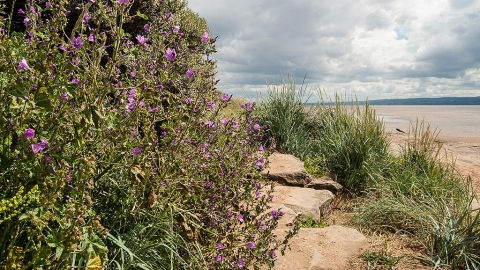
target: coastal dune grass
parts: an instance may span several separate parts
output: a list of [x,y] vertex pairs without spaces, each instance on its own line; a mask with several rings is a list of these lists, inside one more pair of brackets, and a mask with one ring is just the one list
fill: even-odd
[[375,111],[367,104],[362,108],[355,102],[348,104],[343,101],[337,94],[334,101],[327,104],[323,101],[317,105],[317,119],[320,119],[320,129],[316,135],[319,148],[325,159],[326,167],[337,176],[337,180],[349,190],[357,194],[362,191],[368,184],[384,174],[385,163],[388,162],[388,154],[389,140],[384,132],[384,128],[383,123],[376,118]]
[[358,228],[379,231],[408,234],[423,248],[424,257],[420,259],[435,269],[480,269],[480,223],[479,210],[471,210],[472,202],[476,197],[472,194],[471,179],[460,174],[456,169],[454,160],[449,157],[438,138],[439,132],[423,122],[418,120],[410,126],[408,138],[397,154],[390,151],[391,143],[385,131],[383,122],[376,117],[375,110],[367,104],[361,106],[356,102],[345,102],[336,94],[334,101],[325,102],[325,95],[319,92],[321,102],[308,107],[303,97],[312,95],[303,86],[297,90],[295,83],[289,78],[288,82],[282,81],[282,85],[269,88],[268,97],[261,100],[256,116],[259,122],[267,126],[275,139],[277,149],[282,152],[292,154],[305,161],[307,170],[318,176],[329,172],[355,196],[356,205],[351,223]]
[[289,77],[287,81],[282,78],[282,85],[271,85],[267,84],[268,94],[260,101],[254,116],[259,122],[268,127],[271,134],[275,139],[277,150],[281,152],[290,153],[302,159],[311,158],[317,156],[319,152],[316,135],[319,129],[319,122],[315,114],[310,112],[308,108],[308,101],[311,95],[311,91],[307,91],[306,85],[302,84],[298,91],[295,82]]
[[422,122],[411,123],[410,135],[398,156],[393,157],[388,177],[385,177],[369,188],[359,204],[358,210],[353,219],[353,223],[361,227],[376,230],[386,230],[411,234],[425,250],[425,261],[429,263],[436,269],[444,268],[457,269],[480,269],[480,263],[479,257],[480,251],[480,221],[478,217],[478,210],[472,212],[471,205],[474,197],[471,193],[470,179],[461,175],[456,171],[454,162],[444,152],[443,146],[438,139],[438,132]]
[[312,91],[307,89],[304,84],[298,90],[295,83],[290,77],[288,81],[282,80],[282,84],[278,86],[268,86],[268,96],[261,100],[255,116],[259,122],[268,127],[275,140],[277,151],[292,154],[305,161],[307,169],[317,176],[329,170],[338,176],[338,181],[352,192],[357,193],[361,192],[369,181],[373,181],[376,176],[383,174],[383,164],[388,151],[389,141],[384,131],[383,123],[376,118],[375,111],[367,104],[363,109],[355,102],[348,106],[337,94],[334,101],[325,102],[322,92],[318,91],[321,101],[313,106],[308,104],[308,100],[312,95]]

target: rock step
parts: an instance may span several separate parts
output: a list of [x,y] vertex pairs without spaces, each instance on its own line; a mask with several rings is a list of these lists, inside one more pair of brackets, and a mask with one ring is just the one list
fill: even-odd
[[311,178],[304,167],[304,163],[300,160],[292,155],[288,155],[284,154],[274,153],[268,159],[269,163],[269,167],[265,169],[261,172],[262,176],[270,179],[280,184],[284,185],[288,185],[303,186],[311,182]]
[[282,204],[291,209],[297,213],[301,212],[303,216],[307,216],[311,217],[315,220],[318,220],[322,217],[327,215],[331,209],[331,205],[334,199],[333,193],[327,190],[318,190],[307,188],[288,186],[276,186],[273,193],[274,197],[274,202],[277,203]]
[[285,251],[285,256],[278,256],[273,269],[278,270],[307,269],[310,270],[337,270],[346,268],[350,259],[359,254],[367,245],[366,237],[355,229],[338,226],[331,226],[324,228],[301,228],[297,236],[293,237],[289,243],[291,249]]

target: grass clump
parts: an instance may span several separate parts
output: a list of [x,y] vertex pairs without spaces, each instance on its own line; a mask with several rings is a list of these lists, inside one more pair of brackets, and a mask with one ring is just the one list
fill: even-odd
[[319,127],[317,119],[315,119],[315,114],[310,113],[307,102],[311,94],[303,84],[298,91],[295,82],[289,77],[287,81],[282,79],[281,85],[267,85],[268,91],[268,96],[261,100],[258,108],[254,116],[259,122],[268,127],[271,134],[275,139],[277,151],[292,154],[303,160],[309,157],[316,157],[319,153],[318,144],[315,143],[317,131]]
[[[338,177],[340,183],[353,192],[358,192],[364,189],[367,182],[383,174],[384,160],[388,155],[389,142],[383,128],[383,123],[377,119],[374,111],[368,104],[363,108],[354,102],[350,105],[342,101],[339,96],[335,96],[335,101],[327,103],[323,101],[312,106],[307,103],[312,94],[303,84],[298,90],[295,83],[290,78],[279,86],[268,87],[268,96],[262,100],[255,116],[259,122],[267,126],[275,139],[277,151],[292,154],[305,161],[308,170],[320,175],[328,171],[335,173]],[[319,92],[321,98],[323,99],[321,92]]]
[[394,256],[388,252],[384,251],[365,251],[361,256],[363,259],[367,264],[367,269],[377,269],[377,266],[382,266],[382,269],[394,269],[395,265],[402,259],[402,256]]
[[392,158],[389,175],[369,188],[353,221],[358,225],[369,229],[384,230],[407,233],[413,236],[425,249],[426,256],[425,261],[429,262],[435,269],[443,267],[454,269],[478,269],[480,265],[479,255],[480,249],[480,221],[476,213],[471,212],[472,197],[468,178],[466,179],[455,171],[453,161],[446,156],[442,154],[443,149],[437,138],[438,133],[422,122],[417,122],[411,126],[411,134],[397,157]]
[[357,193],[365,189],[370,182],[382,177],[385,173],[385,167],[388,160],[388,153],[389,141],[384,131],[383,123],[376,118],[375,111],[367,104],[363,107],[352,101],[350,106],[341,100],[337,94],[335,102],[323,103],[317,106],[317,117],[320,121],[320,127],[316,135],[318,146],[322,154],[325,158],[326,167],[338,176],[338,181],[352,192]]

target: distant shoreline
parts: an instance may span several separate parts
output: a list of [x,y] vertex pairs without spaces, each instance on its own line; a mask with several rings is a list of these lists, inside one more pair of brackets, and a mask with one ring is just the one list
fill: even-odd
[[[422,106],[433,105],[480,105],[480,96],[476,97],[452,97],[430,98],[419,98],[397,99],[388,99],[372,100],[368,100],[369,105],[418,105]],[[344,104],[355,104],[362,105],[366,104],[366,101],[354,101],[352,102],[347,102]],[[307,103],[306,106],[311,106],[316,105],[316,103]],[[325,103],[325,105],[329,105],[334,103]]]

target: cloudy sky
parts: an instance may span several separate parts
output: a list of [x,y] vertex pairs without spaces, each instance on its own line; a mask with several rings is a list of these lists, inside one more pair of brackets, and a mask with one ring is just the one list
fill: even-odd
[[217,43],[218,52],[214,56],[218,61],[218,77],[221,81],[217,88],[226,92],[251,97],[266,87],[266,80],[271,83],[279,82],[281,73],[286,77],[289,73],[298,84],[306,74],[309,87],[322,89],[328,93],[340,93],[369,99],[456,96],[480,96],[480,0],[266,0],[188,0],[189,7],[207,20],[212,36],[218,36]]

